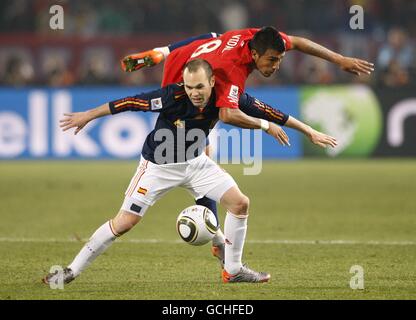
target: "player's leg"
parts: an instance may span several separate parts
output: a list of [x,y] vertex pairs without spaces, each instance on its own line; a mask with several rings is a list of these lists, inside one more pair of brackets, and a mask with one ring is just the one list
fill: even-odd
[[77,276],[100,255],[109,248],[116,238],[117,238],[131,230],[141,219],[144,214],[148,209],[148,205],[141,203],[140,204],[136,202],[136,206],[141,206],[140,214],[133,212],[121,209],[114,218],[101,226],[91,237],[87,243],[68,267],[73,271],[75,277]]
[[159,51],[153,50],[149,50],[147,51],[138,53],[126,56],[120,61],[122,70],[126,72],[132,72],[140,69],[146,66],[149,67],[153,66],[162,62],[165,58],[164,54]]
[[220,34],[215,33],[211,32],[211,33],[202,34],[197,36],[190,37],[172,44],[166,47],[156,48],[153,50],[159,50],[163,51],[167,50],[164,48],[168,48],[169,53],[172,52],[177,49],[187,45],[195,41],[206,39],[216,38],[222,34]]
[[225,269],[228,273],[233,274],[237,273],[242,266],[242,256],[243,250],[247,227],[247,223],[249,204],[249,199],[243,194],[241,192],[237,186],[234,186],[226,191],[220,200],[221,205],[226,208],[227,212],[224,225],[225,225],[224,230],[226,239],[225,258]]
[[224,226],[225,239],[225,264],[222,273],[223,282],[267,282],[270,278],[270,274],[263,272],[258,272],[250,269],[245,265],[242,264],[242,257],[246,233],[249,208],[249,198],[240,191],[237,185],[235,185],[225,192],[221,197],[220,202],[227,210]]
[[[203,197],[199,199],[194,200],[197,205],[201,205],[206,207],[212,211],[215,216],[217,220],[219,225],[220,225],[217,209],[217,205],[215,201],[207,197]],[[217,233],[214,237],[212,241],[212,245],[215,246],[219,246],[225,242],[225,238],[220,228],[219,227]]]
[[[204,206],[211,210],[214,214],[219,224],[218,230],[212,240],[211,252],[215,257],[219,259],[221,267],[222,269],[224,266],[224,254],[225,246],[224,248],[225,241],[225,237],[221,229],[220,225],[220,221],[218,215],[217,205],[215,201],[206,197],[196,200],[196,204]],[[209,142],[209,140],[207,137],[206,142],[205,154],[211,158],[212,154],[212,149]]]
[[213,160],[209,159],[205,154],[203,154],[195,159],[190,161],[191,165],[190,172],[190,180],[189,184],[184,185],[188,190],[194,194],[195,198],[200,198],[204,196],[222,204],[227,210],[224,226],[225,239],[225,267],[223,273],[223,278],[224,282],[261,282],[268,281],[270,275],[263,273],[253,271],[242,265],[242,256],[247,226],[247,220],[249,204],[249,199],[239,189],[233,178],[216,164]]
[[121,66],[123,71],[128,72],[132,72],[140,69],[146,66],[150,67],[160,63],[169,56],[169,54],[178,48],[185,46],[188,44],[198,40],[213,38],[219,36],[215,33],[209,33],[202,35],[191,37],[181,41],[171,44],[167,46],[154,48],[154,49],[129,55],[125,57],[121,60]]
[[84,270],[100,255],[107,250],[116,239],[130,230],[139,222],[149,206],[140,203],[141,209],[141,215],[124,210],[121,209],[115,217],[102,225],[100,228],[98,228],[71,263],[68,268],[72,270],[74,277],[76,277]]
[[238,273],[242,266],[242,257],[247,227],[247,223],[249,204],[249,199],[241,192],[237,186],[233,186],[223,194],[223,196],[219,199],[221,204],[227,211],[224,224],[224,231],[226,239],[225,252],[225,270],[232,275]]
[[148,206],[144,204],[140,204],[142,208],[141,215],[136,214],[124,210],[120,210],[116,217],[106,222],[95,231],[70,264],[63,271],[63,276],[56,272],[48,274],[42,281],[47,284],[52,283],[56,283],[61,276],[64,283],[68,283],[72,281],[96,259],[100,255],[107,250],[116,239],[128,231],[141,220],[141,218],[146,211]]
[[152,173],[148,161],[142,158],[134,176],[133,176],[125,193],[125,198],[120,210],[116,216],[102,225],[97,229],[72,262],[68,267],[72,272],[75,278],[113,243],[115,239],[128,231],[139,222],[142,217],[151,203],[145,200],[135,198],[134,195],[140,181],[146,179],[151,180]]
[[[214,257],[218,258],[219,262],[220,262],[221,268],[224,268],[225,243],[225,237],[220,227],[219,227],[217,231],[212,240],[211,252]],[[220,226],[217,210],[217,205],[215,201],[206,197],[204,197],[199,199],[195,200],[196,204],[204,206],[211,210],[214,214]]]
[[[129,185],[125,193],[125,197],[119,213],[112,220],[108,221],[98,228],[77,255],[68,267],[64,269],[63,279],[65,283],[69,283],[76,277],[100,255],[109,248],[116,238],[127,232],[137,224],[150,206],[153,204],[176,184],[181,183],[175,181],[175,176],[170,172],[162,172],[158,166],[142,158],[135,174],[131,180]],[[55,273],[49,273],[42,281],[47,284],[58,281],[62,275]],[[148,189],[153,190],[148,193]]]

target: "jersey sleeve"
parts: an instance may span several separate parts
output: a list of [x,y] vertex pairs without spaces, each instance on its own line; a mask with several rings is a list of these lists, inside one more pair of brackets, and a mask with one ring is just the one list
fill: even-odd
[[288,35],[282,32],[279,32],[279,33],[283,40],[285,45],[285,51],[288,51],[292,49],[292,44],[290,39]]
[[128,111],[161,112],[166,109],[175,104],[176,101],[186,95],[185,91],[182,86],[177,84],[173,84],[153,91],[142,93],[132,96],[127,97],[109,102],[110,110],[112,114],[116,114],[121,112]]
[[253,97],[246,93],[240,94],[239,104],[240,110],[250,116],[258,118],[264,119],[282,126],[287,122],[289,115],[286,114],[279,110],[274,108],[267,104]]

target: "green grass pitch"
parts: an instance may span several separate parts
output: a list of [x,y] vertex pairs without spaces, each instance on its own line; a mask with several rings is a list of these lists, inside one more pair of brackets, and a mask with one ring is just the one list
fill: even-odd
[[[104,255],[100,257],[78,278],[62,290],[53,290],[39,281],[52,265],[67,265],[82,246],[82,239],[87,239],[99,225],[115,215],[121,204],[125,189],[136,168],[136,162],[111,161],[97,162],[88,161],[60,162],[0,162],[0,271],[0,299],[292,299],[416,299],[416,160],[403,160],[323,160],[264,162],[261,174],[256,176],[244,176],[241,166],[224,166],[234,177],[244,193],[250,197],[251,205],[244,259],[252,268],[272,273],[271,283],[262,284],[221,284],[219,263],[210,254],[209,246],[193,247],[179,241],[175,228],[176,215],[184,208],[192,204],[194,199],[184,190],[178,189],[171,192],[148,211],[141,223],[115,243]],[[364,290],[350,289],[350,267],[358,264],[364,268]],[[220,209],[221,223],[224,218],[224,210]]]

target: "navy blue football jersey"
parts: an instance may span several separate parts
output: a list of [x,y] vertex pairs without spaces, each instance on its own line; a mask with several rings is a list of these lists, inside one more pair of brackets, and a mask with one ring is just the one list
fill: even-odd
[[[109,103],[111,113],[115,114],[126,111],[134,111],[155,112],[159,113],[154,129],[149,133],[143,145],[142,154],[145,159],[157,164],[184,162],[199,156],[204,150],[207,144],[207,138],[210,131],[215,125],[219,117],[219,109],[215,104],[216,98],[214,89],[207,105],[203,108],[195,107],[187,96],[183,84],[179,83],[169,85],[160,89],[113,101]],[[239,100],[239,109],[251,116],[264,119],[282,125],[287,121],[288,115],[270,106],[243,92]]]

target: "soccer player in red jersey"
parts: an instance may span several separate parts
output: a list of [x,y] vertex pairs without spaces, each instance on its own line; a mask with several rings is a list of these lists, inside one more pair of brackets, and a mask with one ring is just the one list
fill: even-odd
[[[269,77],[278,70],[286,51],[297,50],[329,61],[336,64],[343,70],[359,75],[363,73],[370,74],[373,70],[373,64],[363,60],[355,58],[345,57],[305,38],[290,36],[271,27],[265,27],[261,29],[254,28],[229,31],[218,37],[214,33],[186,40],[181,43],[168,47],[158,48],[141,54],[125,57],[134,58],[144,54],[143,58],[158,64],[166,56],[162,86],[182,81],[182,70],[187,61],[196,58],[204,59],[212,65],[216,78],[217,106],[221,108],[220,119],[225,122],[246,128],[260,128],[260,120],[246,116],[238,110],[238,99],[245,88],[245,81],[255,68],[265,77]],[[136,61],[136,67],[140,68],[147,64]],[[122,63],[123,69],[128,70],[125,64],[126,58]]]

